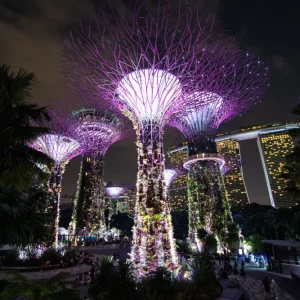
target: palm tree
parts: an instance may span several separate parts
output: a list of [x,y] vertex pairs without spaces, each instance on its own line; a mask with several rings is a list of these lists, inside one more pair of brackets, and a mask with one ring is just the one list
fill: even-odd
[[4,187],[12,186],[20,191],[26,189],[32,182],[36,176],[44,177],[46,173],[38,166],[51,163],[51,161],[46,155],[27,146],[35,139],[42,134],[46,133],[50,130],[43,126],[45,120],[49,120],[50,118],[45,107],[39,107],[28,102],[33,98],[31,92],[33,85],[36,81],[35,75],[21,68],[17,74],[10,72],[10,68],[7,64],[0,67],[0,138],[1,142],[0,147],[0,187]]
[[23,245],[46,242],[49,241],[51,236],[49,228],[44,224],[49,224],[50,218],[46,210],[48,203],[49,194],[42,188],[37,189],[33,188],[25,193],[21,193],[14,190],[1,188],[0,193],[0,246],[4,244]]

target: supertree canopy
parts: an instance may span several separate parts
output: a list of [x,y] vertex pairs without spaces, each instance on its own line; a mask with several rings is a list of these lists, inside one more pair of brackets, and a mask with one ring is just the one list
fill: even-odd
[[84,150],[78,183],[77,192],[74,203],[74,209],[69,231],[74,234],[76,228],[83,230],[87,233],[92,234],[101,234],[105,229],[105,209],[104,186],[104,157],[106,152],[111,145],[117,141],[125,137],[130,131],[130,127],[125,124],[124,120],[108,111],[102,112],[95,109],[81,109],[81,110],[73,112],[69,119],[73,129],[73,134],[79,142]]
[[108,195],[112,198],[118,198],[126,189],[127,188],[121,187],[106,187],[105,190]]
[[[190,93],[185,97],[192,97],[197,103],[198,99],[202,106],[196,109],[191,109],[185,117],[174,115],[169,124],[177,128],[183,133],[189,144],[189,158],[184,162],[184,167],[189,169],[188,195],[189,201],[189,237],[196,244],[197,232],[200,228],[216,234],[220,242],[224,243],[227,225],[231,218],[222,175],[220,169],[225,163],[224,158],[216,153],[215,134],[220,124],[246,112],[250,107],[259,102],[264,95],[269,85],[269,71],[259,59],[247,53],[235,52],[235,56],[227,56],[225,51],[223,55],[218,55],[217,60],[212,54],[211,63],[218,72],[205,71],[204,76],[210,82],[209,87],[202,91]],[[203,101],[208,103],[203,105]]]
[[54,221],[52,225],[54,233],[54,245],[57,250],[58,244],[58,234],[60,211],[60,195],[62,187],[62,177],[66,166],[72,158],[82,153],[82,149],[79,142],[70,136],[71,136],[70,128],[66,118],[63,118],[57,114],[54,110],[50,111],[51,120],[47,126],[51,129],[51,133],[40,136],[31,144],[31,147],[39,151],[44,153],[53,159],[54,163],[50,169],[50,175],[47,184],[49,191],[53,193],[53,198],[48,208],[49,214],[53,216]]
[[177,169],[165,169],[164,176],[165,174],[165,181],[167,188],[169,188],[173,180],[179,175],[180,175],[180,171]]
[[66,42],[63,71],[70,86],[94,105],[101,107],[109,104],[132,120],[137,133],[138,161],[137,190],[131,259],[137,271],[138,278],[162,265],[170,270],[177,270],[178,262],[168,206],[166,199],[166,187],[164,181],[164,161],[162,140],[163,128],[173,115],[186,113],[187,107],[201,106],[209,104],[207,99],[190,97],[187,95],[205,92],[209,85],[205,77],[201,75],[212,68],[209,54],[224,48],[225,38],[221,40],[222,31],[214,23],[214,18],[207,13],[201,14],[197,8],[193,10],[188,6],[175,10],[167,3],[158,5],[157,10],[151,10],[144,2],[140,5],[130,6],[126,13],[119,15],[104,12],[94,18],[94,23],[88,26],[82,23],[79,29],[71,33],[71,37]]

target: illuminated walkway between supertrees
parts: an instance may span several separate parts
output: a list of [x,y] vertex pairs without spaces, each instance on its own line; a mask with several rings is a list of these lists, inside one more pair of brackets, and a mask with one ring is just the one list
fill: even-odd
[[224,245],[227,227],[232,220],[225,189],[223,177],[220,170],[225,162],[224,158],[216,153],[215,134],[220,124],[244,113],[254,105],[259,102],[265,94],[269,85],[269,71],[259,59],[247,53],[236,52],[234,56],[228,56],[225,50],[224,55],[218,55],[217,60],[212,54],[211,65],[220,72],[205,72],[204,76],[209,83],[208,87],[198,92],[191,93],[185,96],[190,97],[201,103],[208,101],[206,105],[200,108],[190,110],[185,117],[174,115],[169,125],[176,127],[182,132],[188,142],[189,150],[189,156],[184,163],[184,167],[189,170],[188,183],[189,217],[189,239],[196,246],[200,246],[197,234],[199,229],[203,229],[209,233],[214,233],[223,247]]
[[131,257],[138,278],[161,267],[176,271],[178,267],[178,260],[170,215],[167,200],[166,187],[164,181],[163,129],[173,114],[184,112],[186,107],[194,104],[194,100],[183,96],[188,92],[201,92],[204,81],[199,71],[210,67],[207,59],[212,51],[223,48],[227,41],[221,38],[223,30],[214,25],[214,17],[207,13],[202,13],[197,9],[191,10],[187,5],[175,10],[166,2],[161,2],[156,9],[151,9],[143,2],[129,7],[124,14],[102,12],[99,16],[95,15],[92,22],[88,27],[83,22],[78,29],[73,31],[64,48],[63,72],[69,85],[87,101],[100,107],[109,103],[133,122],[137,135],[138,160],[137,193]]
[[120,199],[119,198],[127,189],[127,187],[108,186],[106,186],[105,190],[106,194],[110,197],[109,214],[109,223],[110,225],[111,216],[118,213],[118,203]]
[[53,217],[53,224],[49,224],[52,229],[54,234],[54,246],[57,251],[58,247],[58,234],[60,215],[60,196],[62,188],[62,178],[66,166],[72,158],[81,154],[83,149],[81,148],[80,144],[76,139],[72,138],[72,131],[66,118],[63,117],[53,110],[50,111],[51,121],[46,125],[51,129],[51,133],[40,136],[31,144],[31,147],[49,156],[54,162],[49,171],[49,179],[47,183],[48,190],[54,195],[49,204],[49,212]]
[[102,112],[95,109],[82,109],[73,112],[69,119],[70,126],[74,129],[73,136],[77,139],[84,150],[81,164],[76,196],[74,200],[74,208],[71,222],[69,228],[70,234],[80,233],[87,234],[96,234],[100,236],[106,231],[105,218],[104,169],[104,157],[109,147],[116,142],[126,137],[130,132],[131,125],[126,121],[122,115],[118,116],[107,111]]

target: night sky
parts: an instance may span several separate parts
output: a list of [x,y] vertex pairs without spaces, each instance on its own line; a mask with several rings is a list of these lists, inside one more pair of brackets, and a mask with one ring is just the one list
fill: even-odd
[[[291,109],[300,102],[298,98],[300,94],[300,20],[299,16],[300,4],[298,0],[287,0],[283,1],[271,0],[225,0],[221,1],[207,0],[190,0],[191,6],[199,5],[207,8],[215,14],[224,24],[226,29],[230,30],[235,37],[240,48],[256,54],[270,67],[272,73],[270,89],[262,102],[246,114],[220,127],[219,132],[226,132],[237,129],[241,126],[258,123],[291,121],[296,119],[290,114]],[[29,0],[25,1],[15,0],[0,0],[0,63],[9,64],[15,71],[22,67],[37,74],[38,81],[33,92],[34,96],[34,101],[40,105],[51,105],[54,99],[59,98],[66,90],[60,67],[62,46],[64,38],[68,36],[68,32],[76,25],[78,21],[88,19],[90,13],[97,11],[97,7],[101,6],[105,3],[111,3],[115,9],[122,10],[126,5],[126,1],[116,0],[84,0]],[[110,180],[117,184],[134,184],[136,177],[136,150],[133,138],[114,144],[108,151],[105,158],[106,163],[105,180]],[[63,184],[65,193],[75,193],[80,158],[76,158],[69,166],[66,172]],[[165,138],[165,147],[167,148],[178,141],[177,135],[171,131],[167,131]],[[254,147],[249,147],[245,163],[252,161],[251,150],[255,153]],[[256,156],[253,152],[253,162]],[[254,187],[256,182],[251,182]]]

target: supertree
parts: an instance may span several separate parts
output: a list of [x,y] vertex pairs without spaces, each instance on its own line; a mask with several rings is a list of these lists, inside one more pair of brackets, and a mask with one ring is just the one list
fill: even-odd
[[84,150],[82,159],[76,195],[74,203],[74,209],[69,231],[74,234],[76,228],[80,228],[91,234],[100,234],[104,232],[106,228],[105,221],[105,208],[104,185],[104,157],[109,147],[116,142],[130,134],[130,128],[122,116],[118,116],[108,111],[99,111],[95,109],[81,109],[72,113],[69,117],[69,121],[74,129],[73,134],[79,142]]
[[[130,6],[125,13],[118,15],[104,12],[99,16],[95,15],[94,24],[86,26],[82,22],[79,29],[73,32],[66,42],[63,70],[69,84],[77,92],[84,95],[84,99],[100,106],[109,103],[132,121],[137,134],[138,161],[137,192],[131,259],[139,277],[163,265],[170,270],[177,270],[178,262],[170,217],[164,180],[164,160],[162,138],[164,126],[175,113],[184,113],[186,107],[194,104],[194,99],[184,96],[188,93],[204,91],[202,85],[204,81],[200,73],[210,68],[208,60],[210,53],[221,48],[227,41],[219,38],[223,31],[214,24],[214,17],[207,13],[201,14],[197,8],[193,10],[188,6],[175,10],[168,4],[159,4],[156,11],[152,10],[144,3]],[[201,105],[199,100],[196,105]]]
[[[208,101],[206,105],[196,109],[191,109],[187,115],[183,117],[175,114],[169,124],[180,130],[188,141],[189,151],[189,157],[182,166],[189,170],[188,187],[189,211],[189,238],[193,243],[197,244],[197,233],[199,229],[203,229],[210,233],[214,233],[218,238],[221,244],[224,244],[226,233],[227,224],[232,221],[223,180],[220,168],[224,165],[225,161],[223,157],[216,153],[215,134],[220,124],[242,114],[255,104],[259,102],[267,90],[269,83],[269,71],[259,59],[247,53],[235,52],[235,56],[228,56],[226,51],[220,54],[211,56],[211,72],[207,71],[203,73],[203,77],[211,83],[201,91],[185,95],[201,103]],[[214,68],[220,72],[213,72]]]
[[54,222],[49,226],[53,227],[54,237],[54,245],[55,249],[58,249],[58,234],[60,214],[60,195],[62,187],[62,177],[66,166],[70,160],[76,156],[81,154],[83,149],[78,141],[72,137],[72,131],[67,120],[67,116],[62,116],[54,110],[50,111],[51,120],[47,126],[50,128],[51,132],[43,135],[34,140],[30,146],[35,149],[46,154],[53,159],[53,164],[50,168],[49,173],[49,179],[47,183],[48,190],[54,194],[48,208],[49,214],[53,216]]

